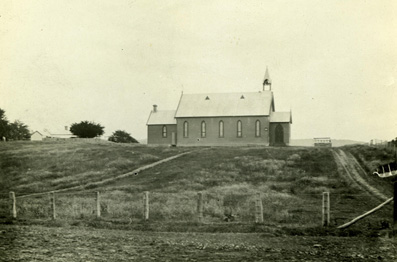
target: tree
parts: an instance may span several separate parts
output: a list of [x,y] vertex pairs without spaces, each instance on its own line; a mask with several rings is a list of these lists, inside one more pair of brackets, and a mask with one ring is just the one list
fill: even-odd
[[18,120],[17,120],[12,123],[8,125],[8,136],[7,138],[11,140],[29,140],[30,138],[30,132],[28,126]]
[[5,111],[0,108],[0,139],[1,141],[3,137],[7,137],[8,135],[9,124],[7,119],[5,115]]
[[103,135],[104,131],[104,127],[99,124],[97,124],[93,122],[86,121],[82,121],[79,123],[73,123],[70,128],[70,132],[72,132],[72,133],[80,138],[92,138],[97,137]]
[[12,123],[9,122],[6,117],[5,112],[4,110],[0,108],[0,141],[4,139],[2,138],[4,137],[8,140],[29,140],[30,138],[30,132],[28,126],[26,125],[22,122],[18,120],[16,120]]
[[140,143],[135,139],[130,135],[130,134],[126,132],[121,130],[118,130],[114,132],[113,133],[108,139],[108,141],[110,141],[118,143]]

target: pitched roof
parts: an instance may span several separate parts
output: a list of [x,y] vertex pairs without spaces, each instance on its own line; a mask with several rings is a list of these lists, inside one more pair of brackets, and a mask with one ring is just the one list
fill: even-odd
[[35,131],[30,134],[32,135],[36,133],[41,134],[39,135],[43,136],[39,131]]
[[176,124],[175,114],[175,110],[157,110],[156,112],[152,111],[151,112],[149,118],[147,122],[147,125],[159,125],[172,124]]
[[290,112],[272,112],[270,116],[270,122],[287,122],[292,123],[292,113]]
[[46,128],[46,129],[43,130],[43,134],[47,136],[73,136],[73,135],[68,128],[67,130],[64,128],[53,128],[50,130]]
[[272,107],[274,108],[273,95],[271,91],[262,91],[258,92],[225,93],[199,94],[182,94],[175,117],[200,117],[223,116],[239,116],[262,115],[269,115]]

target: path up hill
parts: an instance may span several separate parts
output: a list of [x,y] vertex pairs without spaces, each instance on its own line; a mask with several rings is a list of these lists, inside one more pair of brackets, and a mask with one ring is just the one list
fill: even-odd
[[[269,223],[281,223],[305,225],[317,225],[321,218],[321,200],[323,192],[330,192],[333,210],[333,224],[341,223],[358,215],[379,204],[379,200],[356,186],[346,175],[345,171],[337,165],[333,148],[293,147],[278,148],[268,147],[242,147],[184,148],[152,147],[141,145],[127,145],[111,143],[96,144],[80,142],[69,143],[55,142],[13,142],[1,144],[0,157],[0,193],[6,196],[9,191],[15,191],[17,196],[73,187],[77,185],[83,186],[107,179],[108,182],[97,187],[89,187],[82,190],[99,191],[104,202],[104,211],[109,218],[119,219],[120,217],[139,216],[141,211],[130,211],[141,208],[142,194],[145,190],[150,192],[151,214],[152,219],[192,220],[195,216],[198,191],[203,194],[205,201],[205,217],[211,221],[222,220],[225,212],[235,214],[239,221],[251,221],[253,217],[253,203],[258,192],[262,196],[264,208],[264,216]],[[71,209],[82,205],[76,203],[87,203],[86,195],[72,198],[57,199],[66,207],[59,210],[66,216],[83,212]],[[157,162],[185,152],[191,153],[153,167],[122,179],[110,180],[143,166]],[[25,198],[25,211],[32,208],[29,198]],[[359,155],[361,149],[353,147],[352,155]],[[380,211],[375,218],[381,218],[384,214]],[[48,203],[48,199],[43,199],[43,203]],[[377,179],[370,183],[378,184]]]

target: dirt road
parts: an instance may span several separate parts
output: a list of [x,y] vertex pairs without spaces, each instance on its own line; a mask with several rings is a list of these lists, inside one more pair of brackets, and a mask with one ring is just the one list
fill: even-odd
[[57,227],[0,225],[0,261],[49,261],[53,262],[74,261],[210,261],[349,261],[396,261],[396,246],[390,238],[346,237],[326,237],[290,236],[278,237],[259,234],[244,234],[180,233],[166,233],[126,231],[71,227],[65,228]]
[[344,169],[346,178],[350,180],[358,187],[367,192],[378,199],[384,201],[391,197],[385,195],[376,188],[367,183],[363,177],[365,176],[365,172],[354,156],[347,152],[341,149],[334,149],[333,152],[335,160],[339,168]]

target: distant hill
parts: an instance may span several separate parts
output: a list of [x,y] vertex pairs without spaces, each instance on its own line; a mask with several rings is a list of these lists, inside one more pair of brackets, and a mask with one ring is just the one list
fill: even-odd
[[[360,144],[366,144],[366,142],[350,140],[338,139],[332,139],[332,146],[334,147],[338,147],[347,145]],[[314,145],[314,140],[312,139],[291,139],[290,146],[306,146],[313,147]]]

